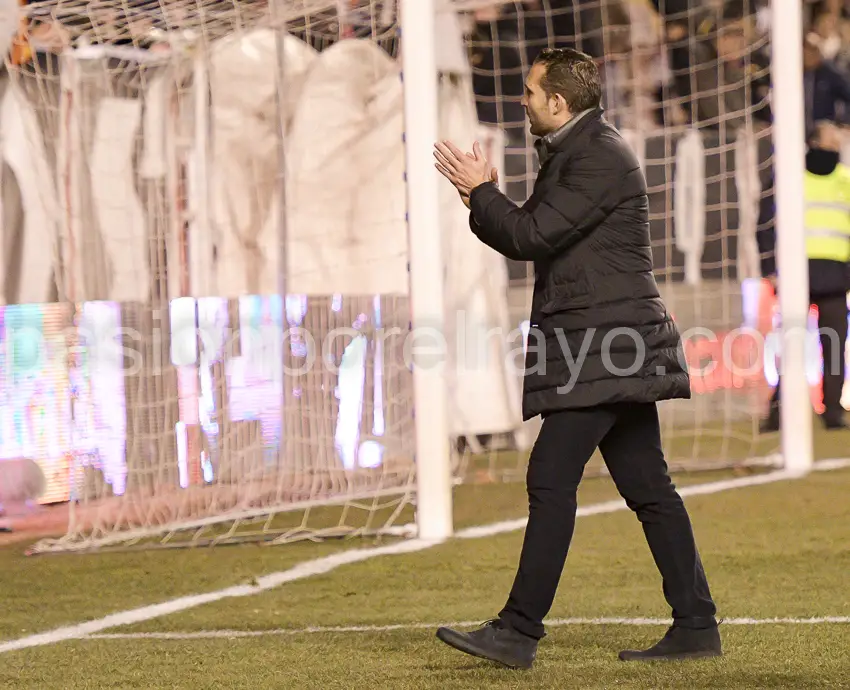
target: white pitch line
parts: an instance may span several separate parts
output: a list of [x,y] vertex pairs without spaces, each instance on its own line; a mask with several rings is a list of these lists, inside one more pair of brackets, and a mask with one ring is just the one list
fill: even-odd
[[[184,640],[254,638],[268,636],[286,636],[343,633],[377,633],[409,630],[434,629],[442,625],[455,628],[474,627],[481,625],[480,621],[462,621],[447,623],[418,623],[359,626],[309,627],[300,629],[238,630],[210,630],[179,632],[104,633],[90,635],[81,639],[92,640],[131,640],[138,639],[161,640]],[[597,618],[565,618],[546,621],[547,627],[579,626],[668,626],[673,622],[669,619],[655,618],[632,618],[601,617]],[[804,618],[732,618],[722,619],[722,625],[750,626],[773,625],[813,625],[850,624],[850,616],[827,616]]]
[[[784,470],[778,470],[773,472],[676,488],[683,498],[689,496],[711,494],[739,488],[750,487],[798,478],[797,476]],[[492,536],[525,528],[528,518],[519,518],[466,529],[458,531],[454,536],[458,538],[479,538]],[[622,499],[617,499],[577,508],[577,518],[625,510],[627,506]],[[850,458],[820,460],[813,465],[814,471],[829,471],[850,467]]]
[[[411,553],[428,549],[444,542],[412,539],[380,547],[349,550],[318,559],[303,562],[287,570],[275,572],[258,578],[254,584],[233,586],[202,594],[181,597],[161,603],[120,612],[80,624],[67,626],[9,641],[0,644],[0,654],[9,652],[84,638],[112,628],[121,627],[151,620],[226,599],[255,595],[291,582],[330,572],[342,566],[382,556]],[[795,478],[785,470],[765,474],[707,483],[678,489],[682,496],[711,494],[733,489],[756,486]],[[454,536],[461,539],[486,537],[521,530],[528,521],[524,518],[460,530]],[[578,508],[577,517],[616,512],[627,508],[623,501],[615,500]],[[850,466],[850,460],[827,461],[828,470]],[[823,466],[816,463],[815,470]]]

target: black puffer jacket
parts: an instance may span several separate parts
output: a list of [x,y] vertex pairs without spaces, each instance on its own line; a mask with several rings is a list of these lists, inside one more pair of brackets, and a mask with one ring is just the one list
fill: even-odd
[[679,333],[662,301],[652,271],[645,178],[634,155],[615,128],[604,119],[601,108],[586,114],[550,139],[532,195],[520,209],[492,184],[479,185],[471,194],[471,228],[482,241],[510,259],[534,261],[536,278],[531,312],[523,398],[523,419],[555,411],[621,402],[647,402],[690,397],[690,385]]

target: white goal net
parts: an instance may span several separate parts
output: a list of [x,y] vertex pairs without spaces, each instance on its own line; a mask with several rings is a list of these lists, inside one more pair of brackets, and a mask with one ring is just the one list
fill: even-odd
[[[1,460],[32,457],[46,475],[45,501],[70,501],[70,526],[64,538],[41,541],[38,550],[214,543],[402,531],[414,520],[417,429],[408,337],[410,330],[403,95],[398,8],[396,0],[43,0],[22,6],[20,30],[6,60],[10,79],[2,100],[3,258]],[[595,56],[603,70],[607,116],[628,137],[644,164],[649,187],[656,277],[687,342],[694,398],[662,405],[667,453],[672,466],[693,471],[770,460],[780,441],[757,432],[772,383],[771,357],[739,328],[750,326],[770,340],[772,305],[759,274],[755,237],[759,200],[771,157],[767,62],[770,43],[757,0],[721,3],[608,0],[446,0],[438,3],[439,136],[469,147],[477,138],[500,169],[502,190],[519,203],[531,193],[537,162],[520,103],[524,76],[538,51],[546,46],[574,46]],[[469,233],[466,211],[448,185],[442,185],[440,210],[446,302],[447,380],[455,478],[459,481],[521,480],[536,427],[520,421],[520,356],[534,270],[498,257]]]
[[[7,453],[22,456],[37,454],[54,499],[71,501],[68,535],[39,543],[38,550],[211,543],[258,538],[278,540],[379,532],[411,523],[415,472],[406,207],[403,91],[397,9],[394,2],[185,2],[93,3],[58,0],[26,6],[26,31],[8,60],[12,83],[3,106],[20,137],[7,141],[7,160],[24,208],[18,227],[24,241],[17,261],[5,256],[5,343],[21,339],[19,320],[52,343],[47,360],[15,368],[9,382],[20,387],[18,409],[46,388],[58,407],[52,437],[45,442],[32,432]],[[448,327],[463,332],[476,349],[468,363],[448,354],[452,436],[513,435],[519,426],[519,378],[504,365],[505,341],[476,341],[491,328],[508,333],[506,264],[468,233],[466,211],[446,189],[439,217],[444,230],[446,311],[465,315]],[[479,128],[468,69],[449,70],[439,82],[441,136],[462,141],[481,139],[498,158],[501,133]],[[457,15],[443,15],[460,56],[463,46]]]

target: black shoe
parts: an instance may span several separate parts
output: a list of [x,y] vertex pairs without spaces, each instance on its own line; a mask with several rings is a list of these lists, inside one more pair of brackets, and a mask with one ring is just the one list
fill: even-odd
[[780,430],[780,418],[778,414],[771,414],[761,421],[759,427],[760,434],[765,434],[777,432]]
[[831,416],[823,415],[822,421],[826,430],[845,430],[850,428],[845,420],[844,421],[843,415],[833,415]]
[[719,631],[717,626],[703,629],[689,629],[673,625],[667,632],[661,641],[648,649],[640,651],[632,650],[621,651],[618,658],[623,661],[658,660],[678,660],[704,658],[720,656],[722,652]]
[[461,632],[445,627],[440,627],[436,634],[439,639],[454,648],[473,656],[490,660],[511,668],[530,669],[536,657],[538,641],[508,627],[498,620],[491,620],[478,629],[468,632]]

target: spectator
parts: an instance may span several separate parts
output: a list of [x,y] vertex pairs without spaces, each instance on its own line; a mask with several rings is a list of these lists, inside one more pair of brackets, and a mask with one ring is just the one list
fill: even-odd
[[[663,22],[668,51],[668,61],[673,77],[671,86],[681,105],[685,118],[703,127],[719,128],[721,122],[735,129],[743,123],[748,109],[756,119],[769,120],[767,105],[768,77],[768,57],[757,47],[756,14],[760,0],[648,0]],[[663,85],[658,94],[659,103],[666,101]]]
[[[833,123],[818,123],[807,155],[804,191],[806,206],[805,220],[806,250],[809,261],[809,298],[818,308],[824,367],[823,397],[825,410],[822,418],[826,429],[843,429],[847,427],[841,402],[845,372],[844,355],[847,338],[848,318],[846,296],[850,286],[850,168],[840,163],[841,133]],[[762,274],[775,285],[777,271],[775,259],[776,234],[774,225],[775,207],[772,179],[768,193],[762,200],[757,238],[762,258]],[[763,432],[778,431],[780,423],[780,385],[776,386],[768,415],[760,427]]]
[[[690,119],[692,110],[690,100],[692,89],[692,58],[689,42],[691,35],[696,33],[696,17],[705,16],[706,11],[701,0],[646,0],[659,17],[667,46],[667,58],[673,77],[671,86],[674,93],[681,101],[681,110],[686,118]],[[657,95],[660,104],[668,100],[665,94],[665,88],[662,84]],[[668,123],[662,110],[662,126]]]
[[565,47],[574,48],[593,56],[597,62],[612,52],[620,52],[628,42],[628,29],[629,17],[620,0],[535,0],[539,4],[549,6],[550,10],[552,31],[555,38],[551,47]]
[[804,87],[806,130],[807,138],[813,135],[816,122],[829,121],[847,123],[847,108],[850,103],[850,80],[830,61],[825,59],[816,41],[808,35],[804,42],[803,56],[804,60]]
[[678,96],[684,100],[683,106],[693,123],[706,127],[719,128],[722,122],[727,128],[736,129],[744,123],[748,112],[757,111],[760,117],[767,118],[764,108],[766,101],[767,58],[751,47],[755,38],[755,19],[748,0],[727,0],[718,12],[714,10],[701,11],[693,10],[687,14],[690,26],[695,26],[695,35],[686,34],[686,25],[678,20],[667,28],[668,40],[675,40],[670,49],[671,66],[674,73],[674,87]]
[[812,24],[811,30],[808,35],[811,39],[819,48],[824,58],[835,63],[840,52],[842,51],[843,43],[839,30],[839,17],[829,12],[822,12],[814,17]]
[[498,7],[490,7],[475,12],[475,21],[470,38],[470,61],[473,71],[472,83],[476,97],[479,120],[484,123],[497,125],[506,129],[510,138],[521,138],[525,114],[520,102],[523,91],[523,71],[524,57],[522,53],[516,18],[510,19],[503,16]]

